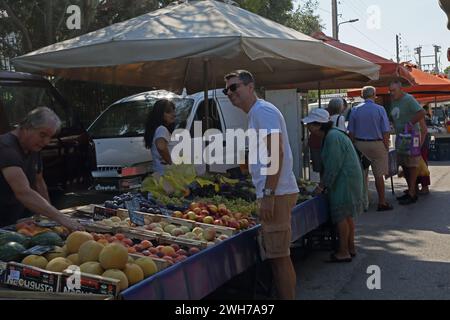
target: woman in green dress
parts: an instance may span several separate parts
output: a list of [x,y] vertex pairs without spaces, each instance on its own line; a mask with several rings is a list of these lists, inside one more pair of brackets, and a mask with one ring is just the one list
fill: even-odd
[[330,214],[332,222],[337,225],[339,237],[339,248],[337,252],[332,254],[330,258],[330,262],[351,262],[353,257],[356,255],[354,237],[355,228],[353,218],[363,212],[365,202],[363,176],[360,162],[351,140],[345,133],[337,129],[333,128],[333,123],[329,121],[329,115],[327,111],[323,109],[317,109],[312,111],[310,115],[303,120],[310,132],[323,137],[323,142],[321,154],[323,169],[323,173],[321,181],[315,192],[320,193],[326,191],[328,197],[329,203]]

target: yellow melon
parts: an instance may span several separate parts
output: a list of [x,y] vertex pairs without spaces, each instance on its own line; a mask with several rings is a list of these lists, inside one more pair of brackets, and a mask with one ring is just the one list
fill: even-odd
[[75,265],[79,266],[80,264],[79,255],[75,253],[76,254],[72,254],[66,257],[69,260]]
[[94,240],[91,240],[84,242],[80,247],[78,252],[80,263],[82,263],[90,261],[98,261],[98,260],[100,253],[104,247],[101,243],[99,243]]
[[122,270],[115,269],[111,269],[106,271],[101,275],[104,277],[120,280],[119,285],[121,291],[126,289],[127,287],[128,289],[128,279],[124,272],[120,271]]
[[45,269],[48,263],[48,260],[44,257],[36,255],[29,255],[22,260],[22,264],[28,265],[29,266],[33,266],[38,268]]
[[48,260],[46,261],[50,261],[58,257],[66,257],[66,253],[63,248],[56,246],[55,246],[53,250],[45,254],[44,257]]
[[147,257],[144,257],[137,259],[135,262],[142,270],[144,274],[145,279],[146,278],[158,272],[158,269],[156,263],[151,258]]
[[131,256],[129,256],[128,259],[128,263],[134,263],[135,261],[133,257]]
[[133,285],[143,280],[144,278],[144,274],[142,269],[139,265],[132,263],[128,263],[123,271],[127,277],[129,285]]
[[80,265],[80,270],[82,273],[86,273],[96,275],[102,275],[104,272],[104,270],[98,262],[88,261],[90,262],[86,262]]
[[124,269],[128,261],[128,251],[125,246],[117,243],[113,243],[104,247],[100,253],[99,257],[99,261],[101,265],[104,269]]
[[56,272],[61,272],[68,268],[69,266],[73,264],[71,261],[63,257],[59,257],[55,258],[48,263],[46,267],[46,270]]
[[77,253],[82,244],[90,240],[94,240],[93,237],[90,233],[81,231],[75,231],[68,236],[66,240],[67,251],[69,254],[73,253]]

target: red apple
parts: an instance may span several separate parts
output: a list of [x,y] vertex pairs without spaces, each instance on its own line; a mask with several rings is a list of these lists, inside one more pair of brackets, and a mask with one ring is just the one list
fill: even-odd
[[196,247],[191,247],[188,252],[190,257],[192,255],[193,255],[201,251]]
[[223,226],[224,224],[222,220],[217,219],[215,220],[214,221],[214,225]]
[[178,244],[171,244],[170,246],[176,251],[180,250],[180,248]]

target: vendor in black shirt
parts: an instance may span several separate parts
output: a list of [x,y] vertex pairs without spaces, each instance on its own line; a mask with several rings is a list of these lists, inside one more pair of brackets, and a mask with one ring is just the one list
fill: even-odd
[[43,215],[72,230],[78,230],[82,229],[81,225],[76,221],[65,216],[50,204],[47,188],[43,178],[42,163],[40,152],[50,141],[59,129],[61,122],[57,115],[50,109],[42,107],[30,112],[17,128],[10,132],[0,136],[0,227],[14,224],[19,219],[29,216],[33,213]]

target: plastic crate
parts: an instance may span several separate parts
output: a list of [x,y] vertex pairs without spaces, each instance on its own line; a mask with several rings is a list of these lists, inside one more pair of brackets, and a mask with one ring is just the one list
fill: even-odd
[[432,161],[439,161],[438,146],[439,145],[436,145],[434,141],[431,141],[429,149],[429,160]]
[[438,146],[438,161],[450,161],[450,143],[440,143]]

